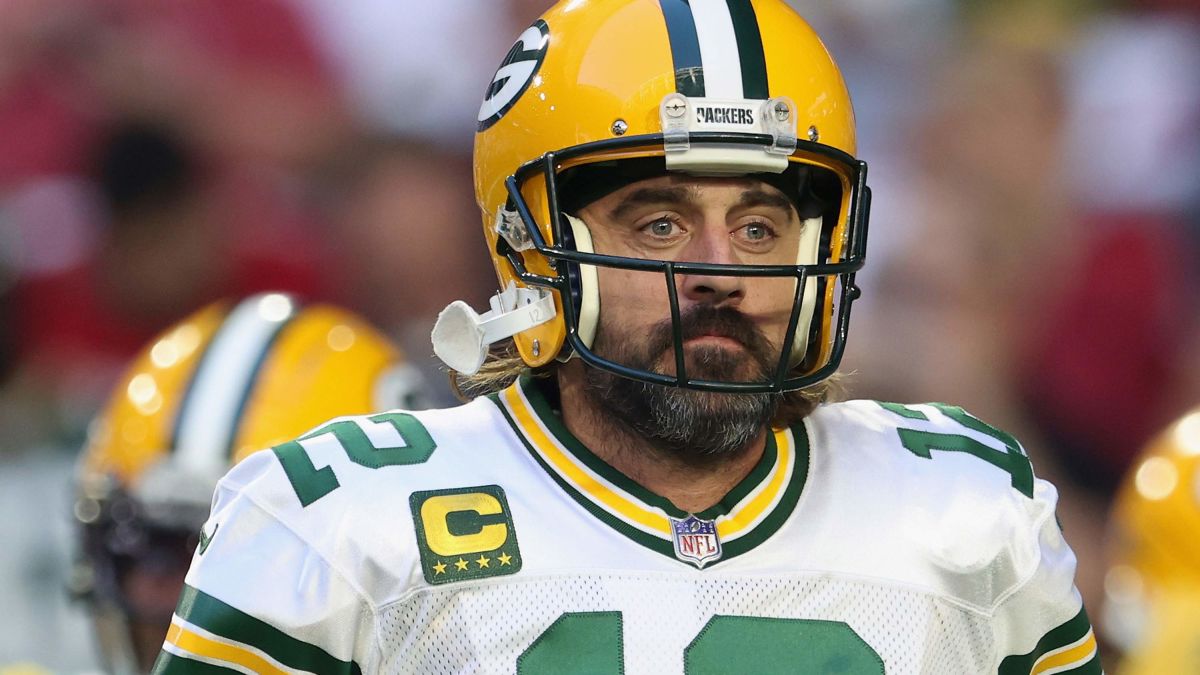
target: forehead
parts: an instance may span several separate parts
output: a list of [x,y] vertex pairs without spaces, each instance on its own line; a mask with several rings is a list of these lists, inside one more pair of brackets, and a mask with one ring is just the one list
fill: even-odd
[[668,174],[634,181],[598,200],[593,205],[610,208],[633,202],[679,202],[700,206],[731,206],[741,203],[752,197],[756,203],[791,209],[791,202],[783,192],[766,181],[751,176],[727,177],[710,177],[681,174]]

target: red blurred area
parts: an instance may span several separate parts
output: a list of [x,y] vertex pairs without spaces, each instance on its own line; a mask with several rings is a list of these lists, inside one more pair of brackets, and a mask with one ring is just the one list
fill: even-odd
[[1178,392],[1188,374],[1180,366],[1193,344],[1189,330],[1195,307],[1191,290],[1193,254],[1183,223],[1172,218],[1140,213],[1101,213],[1085,218],[1080,227],[1089,234],[1070,275],[1061,286],[1047,288],[1043,299],[1030,307],[1031,320],[1022,388],[1030,411],[1080,481],[1113,492],[1132,461],[1133,451],[1175,416]]

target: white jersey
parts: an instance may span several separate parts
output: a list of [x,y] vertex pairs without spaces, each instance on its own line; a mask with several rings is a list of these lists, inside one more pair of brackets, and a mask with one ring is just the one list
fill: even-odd
[[613,470],[571,437],[537,385],[525,379],[495,396],[453,409],[338,419],[295,441],[249,457],[222,479],[156,672],[511,674],[584,672],[601,674],[800,673],[1000,673],[1101,673],[1095,640],[1073,580],[1075,560],[1055,520],[1056,491],[1033,477],[1027,457],[1012,438],[951,406],[903,406],[866,401],[822,405],[800,425],[771,434],[762,461],[717,505],[699,514],[687,514]]

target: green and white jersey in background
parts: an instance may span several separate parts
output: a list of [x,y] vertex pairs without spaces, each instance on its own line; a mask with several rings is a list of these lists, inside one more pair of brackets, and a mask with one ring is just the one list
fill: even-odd
[[453,409],[338,419],[293,442],[254,454],[222,480],[156,673],[631,673],[917,673],[959,675],[966,673],[1101,673],[1095,640],[1073,581],[1075,560],[1055,520],[1056,489],[1034,477],[1028,460],[1013,438],[948,405],[901,406],[867,401],[822,405],[803,424],[771,434],[762,461],[721,503],[697,515],[685,513],[616,472],[571,437],[535,382],[524,380],[495,396]]

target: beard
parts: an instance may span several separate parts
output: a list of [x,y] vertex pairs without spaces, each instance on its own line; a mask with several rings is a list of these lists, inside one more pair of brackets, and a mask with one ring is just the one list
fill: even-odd
[[[768,393],[725,393],[694,390],[633,380],[603,370],[585,367],[583,390],[598,410],[607,413],[661,452],[694,464],[714,464],[743,450],[771,423],[783,395]],[[745,350],[734,350],[712,345],[696,345],[685,350],[685,367],[689,378],[729,382],[766,381],[777,364],[778,352],[749,318],[738,310],[699,305],[680,316],[683,340],[712,334],[737,341]],[[675,353],[671,319],[653,325],[648,333],[616,335],[602,323],[596,334],[594,350],[597,355],[622,365],[662,374],[675,375]]]

